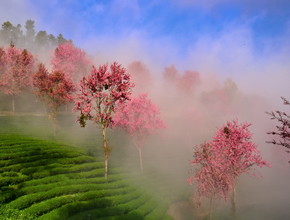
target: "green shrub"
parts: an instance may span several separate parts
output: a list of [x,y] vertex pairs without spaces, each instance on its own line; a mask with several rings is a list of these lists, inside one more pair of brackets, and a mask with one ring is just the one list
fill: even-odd
[[27,213],[20,211],[16,209],[11,209],[3,207],[1,208],[0,209],[0,220],[36,220],[36,217]]
[[23,182],[29,180],[27,179],[31,179],[27,176],[20,176],[16,177],[4,177],[0,178],[0,188],[4,186],[12,185],[16,185]]
[[11,171],[13,172],[7,172],[1,173],[1,176],[4,177],[16,177],[19,175],[17,174],[19,173],[15,172]]
[[1,192],[0,200],[0,204],[3,205],[17,198],[18,196],[17,191],[16,193],[13,189],[11,190],[8,191],[8,190],[4,192]]

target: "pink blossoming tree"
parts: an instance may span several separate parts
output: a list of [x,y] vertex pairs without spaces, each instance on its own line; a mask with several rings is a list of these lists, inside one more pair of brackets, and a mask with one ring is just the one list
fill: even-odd
[[116,126],[121,127],[130,135],[136,148],[137,148],[139,152],[139,156],[141,172],[142,174],[143,172],[142,155],[142,151],[144,143],[148,136],[153,134],[157,134],[159,129],[162,129],[167,127],[164,121],[160,117],[160,112],[157,106],[151,102],[151,100],[147,97],[147,93],[140,93],[138,97],[134,97],[122,111],[116,114],[115,120]]
[[73,94],[76,90],[74,84],[71,80],[66,78],[64,73],[60,71],[54,71],[51,73],[49,73],[43,64],[39,64],[37,72],[33,76],[33,91],[40,100],[47,104],[49,108],[49,112],[48,117],[53,122],[54,135],[56,135],[57,129],[57,115],[58,109],[62,106],[66,105],[74,100]]
[[131,91],[134,86],[130,81],[130,76],[122,66],[115,62],[109,66],[110,68],[106,65],[101,66],[97,69],[94,67],[90,75],[80,80],[80,90],[76,97],[74,111],[79,111],[80,115],[77,120],[83,128],[86,126],[86,121],[90,120],[99,126],[98,127],[102,129],[103,139],[103,151],[105,159],[105,179],[107,179],[108,165],[108,159],[112,148],[109,144],[106,135],[107,128],[112,128],[114,125],[114,114],[121,110],[122,106],[126,105],[126,101],[130,100]]
[[194,159],[189,162],[196,168],[190,172],[194,174],[187,180],[190,185],[196,185],[196,189],[194,197],[195,197],[197,204],[198,208],[201,204],[201,198],[204,197],[210,200],[210,219],[212,219],[212,205],[213,199],[223,199],[227,202],[227,195],[233,185],[231,181],[232,181],[229,175],[224,172],[224,168],[221,164],[222,157],[216,154],[210,143],[205,142],[199,146],[194,147],[194,156],[193,154]]
[[72,43],[68,41],[67,43],[57,45],[59,46],[54,50],[54,55],[50,61],[52,65],[54,71],[60,71],[64,72],[66,77],[71,80],[75,81],[76,82],[83,77],[82,76],[87,74],[88,73],[91,66],[91,62],[86,56],[86,52],[81,50],[81,49],[75,47]]
[[163,79],[168,82],[172,83],[176,83],[179,78],[181,77],[174,65],[172,65],[168,67],[165,67],[163,73],[162,72],[163,76]]
[[179,92],[180,91],[184,92],[187,94],[193,91],[195,87],[195,86],[199,85],[201,81],[199,72],[194,71],[186,70],[182,76],[178,79],[176,86]]
[[216,134],[212,142],[212,146],[219,155],[224,159],[221,164],[224,168],[224,172],[228,174],[232,181],[232,192],[231,199],[233,215],[235,219],[236,213],[236,203],[235,199],[236,195],[236,189],[238,178],[241,174],[246,173],[250,175],[256,176],[257,172],[262,178],[262,175],[253,167],[258,165],[261,169],[265,165],[269,167],[271,166],[264,159],[263,161],[260,153],[257,149],[257,145],[252,142],[252,135],[248,128],[252,124],[248,123],[243,123],[239,124],[237,119],[231,122],[227,122],[227,124],[221,127]]
[[15,113],[15,96],[20,94],[28,88],[31,87],[31,76],[33,72],[34,65],[35,59],[32,54],[25,49],[21,51],[19,48],[15,48],[12,43],[5,51],[2,48],[1,52],[1,60],[0,67],[1,71],[0,78],[0,88],[4,93],[12,96],[12,102],[13,116]]
[[[257,172],[262,178],[262,175],[253,167],[256,166],[262,167],[265,165],[271,167],[265,160],[262,160],[261,154],[257,149],[257,145],[251,141],[252,135],[248,128],[251,124],[247,123],[239,124],[237,119],[231,122],[228,122],[217,131],[213,141],[209,142],[210,148],[206,150],[202,149],[202,157],[206,157],[210,156],[209,162],[206,166],[202,165],[202,169],[210,170],[209,167],[215,167],[214,169],[206,174],[211,176],[217,174],[218,178],[214,178],[206,177],[210,179],[205,181],[200,180],[201,178],[198,173],[198,181],[204,191],[199,194],[208,197],[212,192],[213,188],[207,186],[208,181],[214,180],[213,181],[212,187],[219,190],[219,194],[223,195],[223,199],[227,200],[227,190],[231,195],[231,201],[234,220],[236,215],[236,204],[235,200],[236,192],[236,188],[239,176],[244,173],[255,176]],[[195,164],[197,160],[196,159],[190,162]],[[193,177],[187,181],[192,182]],[[196,151],[194,155],[199,152],[201,151]]]
[[[273,132],[269,132],[266,134],[278,136],[281,140],[277,141],[273,139],[272,141],[267,141],[267,143],[271,143],[276,145],[280,145],[288,149],[288,150],[285,151],[288,153],[290,152],[290,116],[284,112],[280,111],[277,111],[273,112],[265,112],[269,115],[270,115],[272,120],[276,120],[281,124],[280,126],[276,126],[277,130],[278,131]],[[286,98],[282,97],[281,97],[284,103],[284,105],[290,105],[290,103]]]
[[149,88],[148,87],[152,86],[152,78],[149,70],[144,63],[143,63],[139,61],[134,61],[128,65],[128,72],[131,74],[132,80],[135,84],[134,92],[139,91],[141,91],[139,92],[145,91]]

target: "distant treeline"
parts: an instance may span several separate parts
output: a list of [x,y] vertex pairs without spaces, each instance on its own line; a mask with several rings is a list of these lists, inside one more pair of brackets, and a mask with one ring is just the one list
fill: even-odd
[[33,53],[39,54],[40,53],[44,53],[51,50],[56,48],[59,44],[63,44],[69,41],[65,39],[61,33],[56,38],[53,34],[49,34],[45,31],[40,31],[36,32],[34,22],[33,20],[27,20],[25,23],[25,34],[23,31],[20,24],[18,24],[15,27],[11,22],[7,21],[2,24],[2,28],[0,31],[0,46],[9,46],[12,42],[17,48],[27,49]]

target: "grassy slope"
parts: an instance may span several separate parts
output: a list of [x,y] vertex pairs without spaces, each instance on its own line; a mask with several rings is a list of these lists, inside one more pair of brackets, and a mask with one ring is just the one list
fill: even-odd
[[0,121],[0,181],[1,189],[0,200],[5,210],[9,208],[22,210],[22,213],[33,215],[41,219],[92,219],[96,217],[106,219],[171,219],[166,213],[171,201],[175,199],[175,195],[171,193],[174,187],[166,178],[148,167],[144,176],[139,174],[138,158],[134,156],[129,160],[128,154],[131,150],[125,151],[120,148],[121,145],[126,145],[127,141],[116,134],[111,132],[112,140],[115,146],[109,166],[109,175],[108,182],[104,181],[103,157],[101,153],[101,138],[97,129],[89,125],[86,129],[80,129],[71,119],[67,121],[65,116],[59,117],[60,130],[57,137],[53,136],[51,124],[45,117],[27,116],[1,116]]

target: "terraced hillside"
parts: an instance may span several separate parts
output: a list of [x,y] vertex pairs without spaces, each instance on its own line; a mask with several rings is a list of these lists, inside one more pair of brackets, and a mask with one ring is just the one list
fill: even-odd
[[92,156],[88,151],[51,141],[35,139],[25,137],[17,135],[2,134],[0,137],[0,172],[1,176],[0,181],[1,192],[0,196],[1,208],[3,215],[15,214],[16,210],[20,210],[20,214],[24,216],[33,216],[39,219],[94,219],[98,218],[105,219],[171,219],[168,215],[165,214],[169,206],[168,200],[160,194],[153,195],[151,191],[144,188],[150,179],[146,182],[144,177],[133,176],[132,173],[126,172],[125,169],[117,169],[110,167],[108,180],[104,180],[104,164],[101,157]]
[[183,156],[184,152],[173,149],[167,146],[179,146],[181,144],[168,141],[162,144],[153,138],[147,145],[143,155],[144,175],[140,174],[138,153],[121,131],[112,131],[108,134],[114,147],[109,162],[109,171],[108,180],[104,180],[104,163],[101,149],[102,141],[100,132],[93,126],[82,129],[72,120],[64,115],[58,118],[60,128],[57,136],[53,136],[53,131],[50,123],[45,116],[0,116],[0,220],[32,220],[39,219],[56,220],[73,219],[78,220],[87,219],[131,219],[135,220],[142,219],[152,220],[165,219],[202,219],[207,213],[197,214],[190,199],[192,195],[192,188],[187,185],[185,176],[182,172],[188,173],[184,168],[187,162]]

